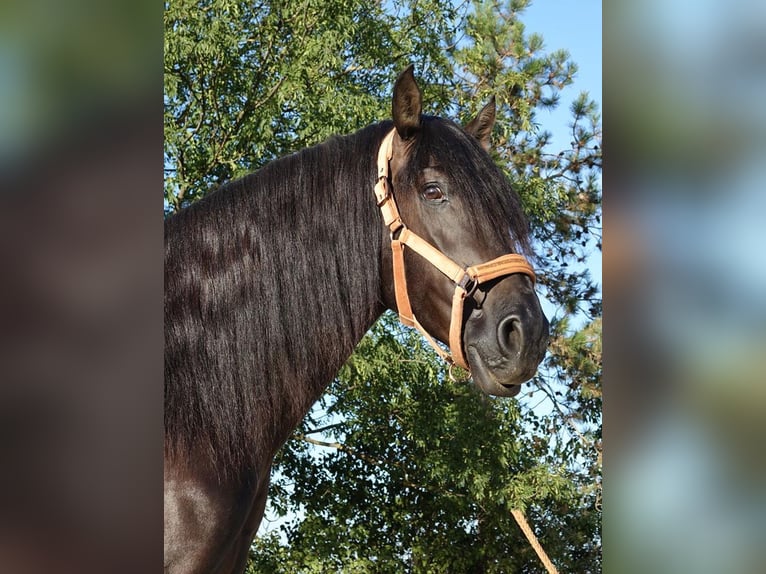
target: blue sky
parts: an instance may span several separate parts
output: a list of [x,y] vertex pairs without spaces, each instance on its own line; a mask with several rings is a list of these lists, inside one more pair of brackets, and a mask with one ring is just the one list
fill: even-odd
[[[543,36],[545,51],[550,52],[561,49],[568,51],[571,60],[577,64],[578,70],[573,84],[562,91],[560,105],[554,110],[540,112],[537,117],[541,129],[549,131],[552,135],[551,149],[556,151],[567,148],[571,139],[569,125],[572,120],[570,110],[571,102],[582,92],[587,92],[601,110],[602,96],[602,4],[598,0],[539,0],[534,2],[520,15],[528,33],[537,33]],[[601,252],[594,247],[587,262],[592,278],[601,286]],[[552,314],[554,310],[543,302],[546,313]]]
[[[564,149],[570,140],[568,127],[572,117],[569,108],[572,101],[582,92],[588,92],[590,98],[596,102],[601,110],[602,104],[602,3],[598,0],[537,0],[520,16],[528,34],[534,32],[542,35],[546,52],[565,48],[569,52],[571,60],[577,64],[578,68],[574,83],[562,92],[560,105],[554,111],[542,111],[538,117],[542,128],[552,133],[552,148]],[[587,263],[592,277],[598,284],[602,284],[601,252],[594,248]]]
[[555,147],[565,147],[569,141],[567,125],[570,121],[569,104],[580,92],[585,91],[600,105],[602,100],[602,8],[600,0],[537,0],[520,16],[528,34],[534,32],[543,35],[545,51],[567,50],[571,58],[578,66],[578,71],[573,85],[564,90],[560,106],[552,112],[543,112],[539,117],[544,129],[553,132]]

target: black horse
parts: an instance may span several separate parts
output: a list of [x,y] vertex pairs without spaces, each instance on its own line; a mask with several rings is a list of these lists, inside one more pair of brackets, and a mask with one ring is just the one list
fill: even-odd
[[470,368],[476,385],[489,394],[512,397],[535,372],[547,348],[548,325],[534,290],[534,274],[522,254],[530,251],[527,227],[517,195],[487,152],[496,110],[493,100],[464,129],[445,119],[421,115],[421,96],[410,67],[398,77],[393,94],[393,120],[374,125],[348,136],[339,137],[271,163],[254,174],[228,184],[170,218],[165,226],[165,571],[176,573],[235,573],[244,570],[249,548],[263,515],[273,457],[352,352],[358,341],[386,308],[399,310],[402,320],[449,344],[457,362]]

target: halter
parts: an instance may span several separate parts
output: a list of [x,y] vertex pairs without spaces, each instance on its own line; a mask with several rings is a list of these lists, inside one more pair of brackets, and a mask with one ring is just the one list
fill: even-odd
[[[396,130],[392,129],[385,137],[380,146],[378,156],[378,179],[374,189],[377,201],[385,224],[390,229],[395,297],[400,321],[408,326],[417,328],[442,358],[452,366],[456,364],[464,369],[470,370],[463,353],[462,336],[463,310],[465,298],[473,295],[480,284],[516,273],[523,273],[530,277],[534,285],[536,278],[533,268],[523,256],[518,254],[507,254],[487,262],[464,268],[419,236],[408,229],[401,219],[389,180],[393,138]],[[407,289],[404,261],[404,249],[405,245],[425,259],[455,284],[449,333],[449,345],[452,356],[441,348],[418,321],[412,312]]]

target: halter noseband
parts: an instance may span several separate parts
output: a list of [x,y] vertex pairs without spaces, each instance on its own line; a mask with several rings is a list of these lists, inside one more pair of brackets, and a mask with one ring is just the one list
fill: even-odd
[[[401,219],[389,182],[393,138],[396,131],[394,127],[383,139],[378,154],[378,179],[374,189],[377,201],[385,224],[390,229],[395,297],[400,321],[408,326],[417,328],[442,358],[451,365],[455,364],[469,371],[463,352],[462,337],[463,309],[465,298],[473,294],[481,283],[516,273],[523,273],[530,277],[534,285],[536,278],[533,268],[523,256],[518,254],[507,254],[487,262],[464,268],[419,236],[409,230]],[[452,356],[441,349],[413,315],[408,295],[404,262],[404,249],[405,245],[424,258],[455,284],[449,334],[449,345]]]

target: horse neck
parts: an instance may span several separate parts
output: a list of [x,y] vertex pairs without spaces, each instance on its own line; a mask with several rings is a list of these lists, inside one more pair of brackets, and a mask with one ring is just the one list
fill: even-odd
[[[275,161],[256,173],[225,186],[166,222],[166,398],[166,428],[172,449],[183,450],[194,444],[209,444],[213,464],[236,468],[250,463],[255,448],[259,457],[272,455],[314,403],[367,330],[382,312],[379,265],[383,235],[372,189],[375,177],[375,157],[383,129],[373,127]],[[253,421],[253,428],[241,428],[244,421]]]
[[[268,243],[276,256],[276,266],[264,281],[267,289],[272,289],[275,296],[269,314],[269,337],[277,336],[266,363],[289,380],[288,390],[299,386],[301,390],[288,393],[296,400],[285,403],[284,419],[292,421],[285,428],[293,428],[311,407],[382,311],[380,278],[381,226],[372,189],[375,177],[377,145],[372,145],[369,133],[335,139],[287,159],[285,167],[279,162],[272,167],[285,178],[280,187],[288,208],[271,217]],[[286,436],[277,439],[279,445]]]

